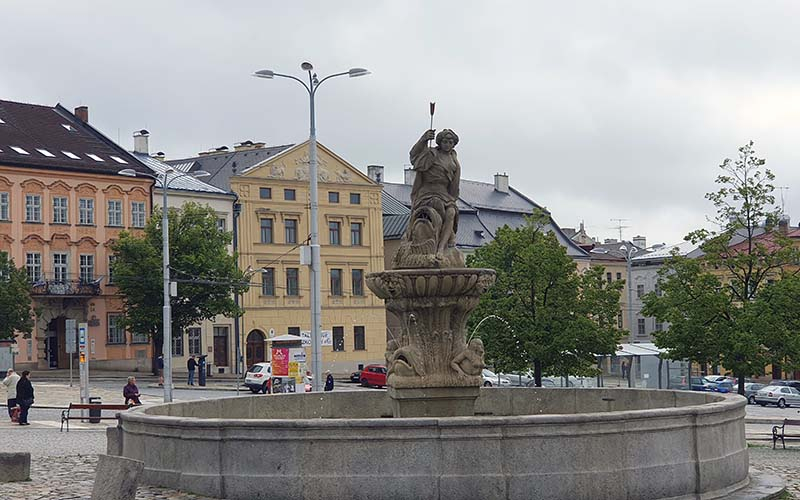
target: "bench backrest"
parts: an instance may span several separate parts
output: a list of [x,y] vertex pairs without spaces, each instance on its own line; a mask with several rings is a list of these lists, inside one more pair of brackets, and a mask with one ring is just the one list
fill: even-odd
[[127,410],[129,407],[123,404],[94,404],[74,403],[70,403],[70,409],[85,409],[89,410],[93,409],[108,410]]
[[784,425],[800,425],[800,420],[786,419],[784,419]]

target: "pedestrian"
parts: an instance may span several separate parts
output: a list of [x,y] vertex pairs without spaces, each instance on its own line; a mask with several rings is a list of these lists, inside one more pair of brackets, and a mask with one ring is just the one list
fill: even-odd
[[130,406],[131,401],[133,405],[138,406],[142,404],[139,398],[140,397],[139,390],[136,384],[136,378],[130,375],[127,379],[127,383],[123,390],[123,395],[125,399],[125,404]]
[[624,361],[622,361],[621,366],[621,370],[622,378],[625,379],[627,378],[628,369],[627,368],[627,363]]
[[17,384],[21,377],[12,369],[8,369],[7,376],[3,379],[2,384],[6,387],[8,395],[7,396],[7,407],[9,415],[13,420],[13,411],[17,404]]
[[159,355],[157,359],[157,367],[159,378],[159,386],[163,386],[164,381],[163,374],[164,368],[164,364],[163,355]]
[[334,379],[330,371],[326,371],[326,379],[324,389],[324,391],[328,392],[329,391],[333,391],[334,387]]
[[188,378],[187,385],[194,386],[194,377],[196,369],[198,365],[195,359],[195,356],[192,355],[187,362]]
[[30,425],[28,422],[28,415],[30,407],[34,404],[34,389],[29,379],[30,373],[27,369],[22,373],[16,387],[17,391],[17,402],[21,409],[19,420],[19,425]]

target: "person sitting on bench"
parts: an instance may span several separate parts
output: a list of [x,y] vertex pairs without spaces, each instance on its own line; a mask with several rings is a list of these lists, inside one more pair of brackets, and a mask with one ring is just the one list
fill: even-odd
[[142,404],[140,401],[139,396],[140,396],[135,377],[129,376],[127,380],[127,384],[123,390],[123,395],[125,399],[125,405],[133,405],[137,406]]

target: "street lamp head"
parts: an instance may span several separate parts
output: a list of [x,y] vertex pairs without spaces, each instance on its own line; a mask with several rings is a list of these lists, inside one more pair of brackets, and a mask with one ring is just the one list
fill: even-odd
[[313,66],[311,63],[307,62],[303,62],[302,64],[301,62],[301,69],[304,71],[311,71],[313,70]]
[[367,69],[363,68],[351,68],[348,72],[349,77],[353,78],[356,77],[365,76],[371,74]]
[[120,175],[131,177],[137,177],[137,173],[134,169],[130,168],[126,168],[128,169],[123,169],[117,172],[119,176]]
[[262,70],[256,71],[256,72],[252,74],[252,76],[261,78],[272,79],[274,78],[274,72],[271,70],[264,69]]
[[211,175],[210,172],[202,170],[198,170],[190,174],[191,176],[196,178],[207,177]]

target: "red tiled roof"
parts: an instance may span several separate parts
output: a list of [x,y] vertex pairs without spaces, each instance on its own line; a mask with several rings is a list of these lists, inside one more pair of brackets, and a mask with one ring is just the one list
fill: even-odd
[[88,124],[83,122],[59,103],[54,107],[0,100],[0,164],[19,166],[69,170],[116,175],[119,170],[130,168],[147,173],[151,172],[140,161]]

